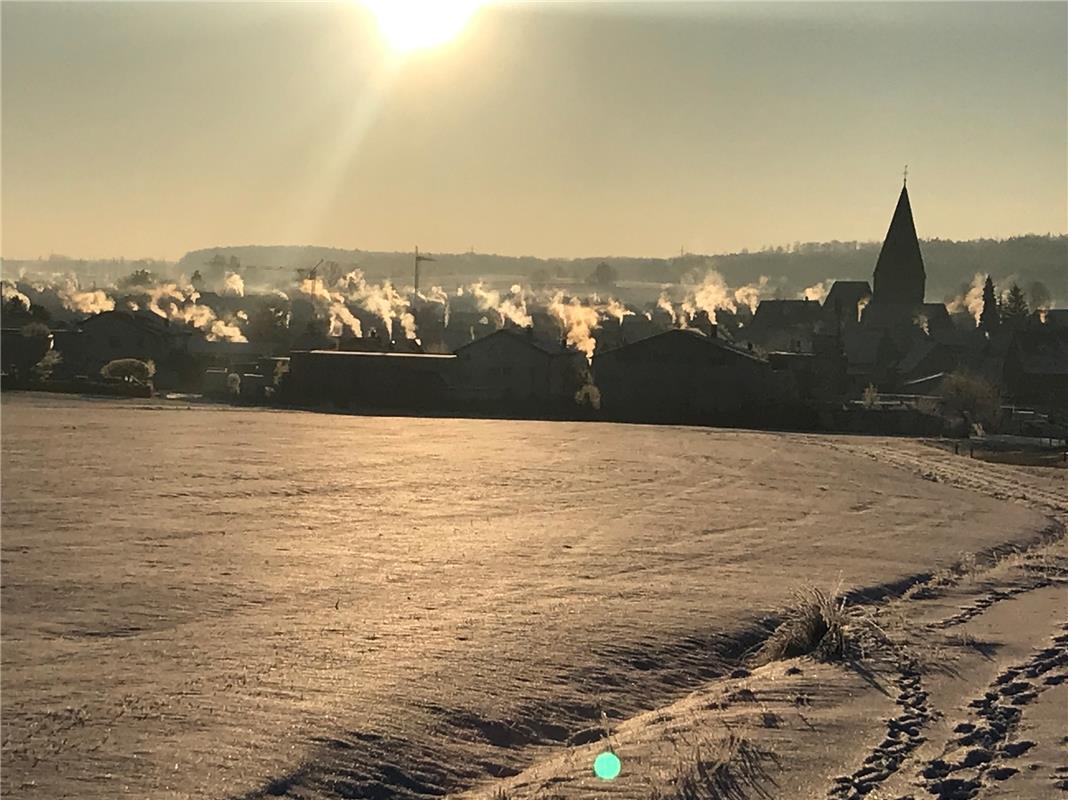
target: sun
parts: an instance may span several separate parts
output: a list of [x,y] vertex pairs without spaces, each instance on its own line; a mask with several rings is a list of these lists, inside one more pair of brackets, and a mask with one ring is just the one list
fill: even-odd
[[404,53],[441,46],[455,38],[463,29],[479,5],[478,0],[364,0],[365,5],[374,13],[381,33],[394,50]]

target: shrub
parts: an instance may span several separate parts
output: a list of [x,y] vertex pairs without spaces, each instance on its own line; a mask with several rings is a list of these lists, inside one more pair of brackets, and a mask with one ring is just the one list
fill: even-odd
[[599,410],[601,406],[601,395],[599,389],[591,382],[589,382],[579,388],[576,392],[574,398],[576,404],[580,407],[595,410]]
[[916,401],[915,408],[921,413],[928,416],[938,416],[940,408],[940,403],[936,398],[928,397],[921,397]]
[[57,351],[53,350],[49,350],[33,368],[33,373],[35,378],[40,381],[47,381],[51,379],[54,370],[62,361],[62,355]]
[[21,327],[21,334],[26,337],[47,336],[50,332],[47,325],[38,321],[33,321]]
[[978,424],[986,428],[996,428],[1001,415],[1000,393],[995,385],[979,376],[963,372],[957,372],[946,377],[942,384],[941,393],[943,404],[943,413],[950,418],[963,418],[970,424]]
[[281,387],[281,386],[289,372],[290,367],[288,361],[276,361],[272,382],[274,387]]
[[144,384],[148,383],[155,373],[156,369],[153,360],[142,361],[133,358],[115,359],[102,367],[100,373],[105,378],[122,380]]
[[757,663],[766,663],[811,654],[823,659],[841,658],[846,650],[845,630],[847,623],[845,600],[839,598],[837,592],[826,594],[818,588],[809,587],[796,593],[793,604],[786,614],[786,618],[762,646],[756,656]]

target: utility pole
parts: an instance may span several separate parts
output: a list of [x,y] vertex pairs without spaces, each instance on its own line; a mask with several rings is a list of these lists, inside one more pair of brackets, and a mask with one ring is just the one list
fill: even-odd
[[417,294],[419,290],[419,266],[421,261],[435,261],[433,257],[426,255],[422,255],[419,253],[418,246],[415,247],[414,268],[414,290]]

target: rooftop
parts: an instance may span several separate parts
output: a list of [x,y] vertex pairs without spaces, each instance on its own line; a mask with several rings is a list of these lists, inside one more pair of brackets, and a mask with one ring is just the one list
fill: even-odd
[[455,354],[438,354],[424,353],[368,351],[326,350],[296,350],[291,352],[291,356],[310,355],[325,357],[346,358],[386,358],[431,359],[456,359]]

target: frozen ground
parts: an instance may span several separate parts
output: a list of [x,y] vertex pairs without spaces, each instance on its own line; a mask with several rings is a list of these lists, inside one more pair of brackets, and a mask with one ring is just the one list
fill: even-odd
[[12,394],[2,397],[2,655],[3,793],[5,797],[218,797],[222,796],[371,797],[434,795],[515,773],[567,742],[584,742],[604,711],[613,720],[668,703],[716,675],[754,638],[760,620],[803,584],[875,586],[933,570],[996,544],[1033,540],[1049,522],[1036,512],[919,477],[876,460],[894,445],[865,450],[803,436],[676,428],[530,422],[372,418]]

